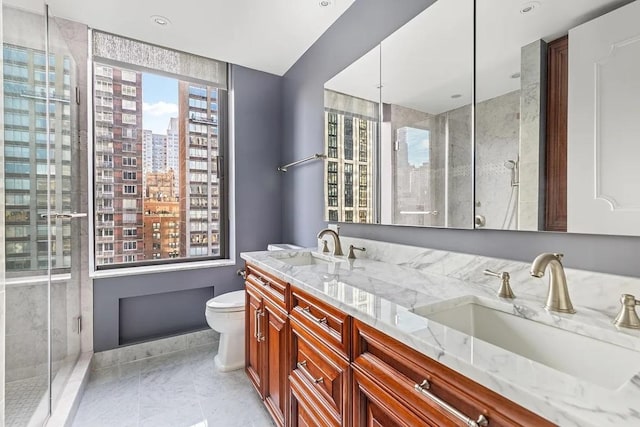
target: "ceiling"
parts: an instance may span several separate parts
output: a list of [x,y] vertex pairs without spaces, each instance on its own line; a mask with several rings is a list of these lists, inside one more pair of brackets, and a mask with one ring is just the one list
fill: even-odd
[[[330,0],[328,7],[320,7],[320,0],[183,0],[179,1],[137,0],[49,0],[50,15],[68,19],[86,24],[90,27],[159,45],[208,57],[279,75],[283,75],[346,9],[352,4],[354,0]],[[44,2],[40,0],[4,0],[5,4],[25,9],[42,12]],[[171,24],[163,27],[153,22],[152,15],[167,17]]]
[[[473,0],[439,0],[381,43],[382,50],[375,48],[326,83],[325,88],[375,101],[381,99],[377,88],[382,84],[382,102],[395,104],[434,114],[438,114],[471,103],[473,55]],[[485,0],[477,2],[476,79],[476,95],[478,102],[520,89],[520,79],[510,77],[520,71],[520,57],[521,47],[540,39],[550,41],[565,34],[570,29],[620,5],[629,3],[629,0],[538,0],[534,2],[526,0]],[[533,12],[521,13],[522,7],[535,2]]]

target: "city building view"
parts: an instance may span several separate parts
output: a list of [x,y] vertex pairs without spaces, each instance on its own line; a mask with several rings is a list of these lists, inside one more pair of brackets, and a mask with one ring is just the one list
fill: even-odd
[[370,101],[331,91],[325,90],[325,144],[327,158],[325,162],[325,220],[333,221],[369,223],[374,220],[374,183],[372,182],[374,161],[373,154],[377,136],[378,104]]
[[[49,108],[49,127],[51,131],[51,148],[47,154],[46,79],[46,58],[43,51],[21,46],[3,44],[4,78],[4,142],[6,270],[12,272],[47,269],[49,260],[48,249],[48,226],[46,217],[48,192],[51,203],[51,210],[70,211],[72,194],[71,173],[71,60],[68,56],[50,54],[49,59],[49,86],[53,101]],[[52,228],[51,264],[53,268],[69,268],[71,261],[71,228],[68,222],[54,221]],[[51,175],[47,171],[47,156],[50,161]],[[49,178],[55,171],[55,177]]]
[[95,189],[96,193],[95,232],[96,265],[120,264],[171,258],[209,257],[220,255],[220,196],[222,191],[218,174],[220,133],[218,115],[219,88],[207,86],[96,63],[94,72],[95,138]]

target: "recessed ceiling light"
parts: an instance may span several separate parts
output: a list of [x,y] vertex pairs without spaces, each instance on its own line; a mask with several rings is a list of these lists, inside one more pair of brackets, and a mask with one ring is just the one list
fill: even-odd
[[535,9],[540,7],[540,3],[536,1],[531,1],[533,2],[528,2],[522,5],[520,9],[520,14],[525,14],[533,12]]
[[333,3],[329,0],[322,0],[318,2],[321,7],[327,7],[331,5]]
[[514,79],[520,78],[521,74],[520,72],[517,72],[513,74],[510,76],[513,80]]
[[163,16],[157,15],[153,15],[149,18],[156,24],[162,26],[168,26],[171,22],[169,19]]
[[450,97],[453,99],[461,98],[463,96],[460,94],[455,94]]

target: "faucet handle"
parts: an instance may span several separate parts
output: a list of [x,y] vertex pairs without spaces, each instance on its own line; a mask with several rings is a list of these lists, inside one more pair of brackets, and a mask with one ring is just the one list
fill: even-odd
[[327,240],[323,239],[321,241],[323,245],[322,252],[325,253],[329,253],[328,243]]
[[354,254],[354,250],[363,251],[363,252],[367,250],[366,249],[365,247],[357,247],[353,245],[350,245],[349,248],[348,259],[356,259],[355,252]]
[[620,301],[622,306],[618,314],[613,322],[615,326],[636,329],[640,329],[640,318],[635,309],[635,305],[640,305],[640,301],[636,299],[633,295],[627,294],[622,294]]
[[497,295],[502,298],[507,298],[511,299],[516,298],[511,288],[509,280],[510,280],[510,275],[507,271],[498,273],[488,269],[483,270],[483,274],[491,276],[501,278],[501,285],[498,291]]

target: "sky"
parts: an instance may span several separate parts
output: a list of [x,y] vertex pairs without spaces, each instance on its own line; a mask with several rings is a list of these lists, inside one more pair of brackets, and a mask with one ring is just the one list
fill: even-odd
[[143,116],[143,129],[150,130],[155,134],[166,134],[166,132],[170,118],[178,116],[178,81],[177,79],[146,73],[142,73]]
[[425,130],[407,127],[406,129],[405,140],[408,150],[408,163],[415,167],[419,167],[429,162],[429,144],[430,134],[429,130]]

